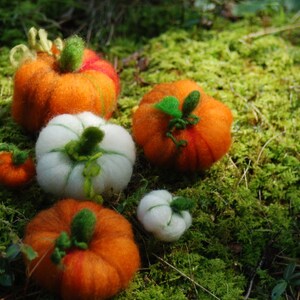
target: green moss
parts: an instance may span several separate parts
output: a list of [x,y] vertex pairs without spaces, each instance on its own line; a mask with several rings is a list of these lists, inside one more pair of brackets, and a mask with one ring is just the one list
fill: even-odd
[[[248,42],[242,39],[248,34],[261,28],[237,22],[227,30],[221,31],[199,32],[178,30],[165,33],[150,41],[141,54],[150,62],[146,71],[139,72],[136,64],[121,74],[125,82],[131,80],[130,88],[125,88],[126,99],[121,100],[121,107],[129,106],[127,112],[134,108],[134,100],[138,103],[142,96],[138,91],[146,92],[156,83],[186,78],[193,78],[211,95],[227,104],[233,111],[235,119],[233,129],[234,140],[230,153],[206,173],[195,178],[166,178],[162,172],[153,168],[151,173],[157,173],[158,183],[174,192],[178,192],[195,200],[199,205],[194,211],[194,222],[189,234],[186,247],[192,253],[197,253],[213,261],[219,259],[230,271],[235,270],[234,278],[241,277],[233,289],[235,281],[225,272],[227,280],[214,277],[211,272],[212,283],[210,287],[214,290],[213,283],[225,281],[233,285],[228,289],[233,292],[227,299],[237,299],[246,293],[247,282],[256,271],[261,279],[252,294],[259,299],[267,295],[265,288],[271,291],[273,280],[264,280],[260,273],[265,272],[271,278],[272,272],[262,268],[271,268],[271,264],[263,263],[261,269],[256,269],[261,261],[266,261],[266,253],[270,253],[268,259],[273,260],[276,254],[283,250],[287,257],[299,257],[299,230],[296,224],[299,207],[299,142],[299,123],[296,119],[299,112],[299,48],[293,46],[286,40],[276,35],[267,35]],[[191,273],[202,280],[203,264]],[[177,265],[180,270],[189,259],[180,253],[182,261]],[[139,81],[131,82],[133,75],[138,72]],[[226,294],[223,290],[217,295],[222,299],[226,299]],[[130,127],[130,113],[126,121],[122,122]],[[141,170],[141,175],[149,176],[148,170]],[[183,288],[186,296],[191,294]],[[169,257],[174,257],[174,250]],[[196,261],[192,266],[199,265]],[[139,82],[145,83],[139,86]]]
[[[115,299],[215,299],[204,288],[220,299],[242,299],[248,290],[250,281],[254,278],[250,299],[266,299],[270,294],[278,274],[283,271],[282,264],[300,255],[299,230],[300,197],[299,190],[300,148],[299,139],[300,77],[299,66],[300,48],[291,44],[286,34],[261,36],[249,42],[244,36],[262,29],[255,18],[232,23],[216,22],[214,30],[172,30],[151,40],[141,49],[134,49],[132,43],[120,43],[110,48],[110,53],[119,57],[119,65],[122,87],[118,108],[112,121],[125,126],[130,132],[132,112],[144,94],[157,83],[185,78],[195,79],[210,95],[227,104],[234,113],[233,143],[229,153],[204,174],[185,175],[153,167],[146,160],[141,149],[137,150],[137,159],[132,179],[127,189],[118,197],[105,202],[107,206],[115,207],[132,222],[143,260],[142,268],[128,289]],[[191,198],[196,204],[192,211],[193,224],[186,234],[175,244],[165,244],[154,241],[153,237],[146,233],[135,217],[136,207],[143,194],[151,190],[166,188],[177,195]],[[0,223],[1,251],[9,244],[12,232],[22,236],[24,226],[37,211],[50,205],[55,199],[43,193],[34,181],[30,186],[18,191],[0,189],[0,216],[5,222]],[[12,93],[12,70],[3,62],[8,60],[8,49],[1,49],[0,78],[1,87],[0,110],[1,116],[0,141],[10,142],[33,151],[35,137],[29,137],[11,120],[9,107]],[[125,56],[132,51],[138,51],[130,58]]]

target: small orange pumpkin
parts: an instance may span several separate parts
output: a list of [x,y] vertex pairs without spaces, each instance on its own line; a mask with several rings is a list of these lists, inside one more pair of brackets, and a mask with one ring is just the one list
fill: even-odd
[[5,144],[0,144],[0,184],[3,184],[4,186],[14,188],[22,186],[30,182],[36,174],[36,170],[34,162],[28,155],[28,153],[20,150],[15,147],[10,146]]
[[145,156],[155,165],[169,167],[173,167],[181,171],[196,171],[208,169],[215,162],[225,155],[229,149],[231,144],[231,126],[233,119],[230,109],[222,103],[207,95],[203,90],[196,82],[189,80],[182,80],[174,82],[157,84],[149,93],[145,94],[133,116],[133,136],[138,145],[143,148]]
[[97,299],[106,299],[114,295],[127,286],[140,265],[140,258],[138,248],[134,241],[134,237],[130,223],[121,215],[114,211],[103,207],[91,201],[78,201],[71,199],[65,199],[58,202],[52,207],[37,214],[26,227],[24,243],[32,247],[37,252],[38,257],[31,261],[25,260],[28,270],[28,274],[43,287],[60,295],[62,299],[82,300]]
[[65,113],[77,113],[85,111],[90,111],[105,118],[109,118],[116,107],[117,103],[117,97],[120,91],[119,77],[114,68],[109,62],[97,56],[94,51],[84,48],[84,44],[83,40],[76,36],[67,39],[64,47],[61,52],[53,47],[46,52],[38,51],[33,54],[31,53],[35,51],[26,51],[31,54],[19,67],[16,72],[14,78],[14,90],[12,108],[12,117],[16,122],[30,132],[35,132],[39,130],[54,116]]

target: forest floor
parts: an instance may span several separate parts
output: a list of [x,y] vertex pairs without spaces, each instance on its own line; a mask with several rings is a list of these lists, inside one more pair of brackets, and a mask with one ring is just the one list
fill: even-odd
[[[156,84],[187,78],[194,80],[210,95],[226,104],[233,112],[234,120],[232,131],[233,142],[228,154],[203,174],[186,174],[158,168],[149,164],[139,148],[132,179],[124,192],[104,201],[104,205],[118,210],[132,223],[143,260],[142,267],[129,287],[115,299],[154,299],[158,300],[209,299],[268,299],[274,287],[282,277],[286,266],[296,261],[296,272],[300,267],[300,192],[299,188],[300,154],[300,47],[295,35],[300,29],[287,29],[288,23],[273,22],[273,31],[266,31],[258,18],[231,22],[219,20],[210,30],[196,28],[187,30],[182,29],[170,30],[152,39],[129,55],[128,45],[122,43],[110,46],[108,57],[116,63],[121,79],[122,89],[117,110],[110,121],[125,126],[131,133],[132,112],[144,94]],[[167,189],[173,194],[188,197],[195,201],[196,205],[191,212],[193,219],[192,225],[179,241],[172,243],[159,242],[144,231],[136,216],[136,207],[142,196],[153,189]],[[18,243],[23,236],[25,226],[37,212],[52,205],[58,199],[43,192],[35,181],[18,191],[0,187],[0,250],[3,254],[11,242]],[[12,99],[14,70],[9,63],[9,49],[1,47],[0,55],[0,142],[11,143],[30,151],[33,157],[36,138],[28,135],[11,119],[10,108]],[[0,287],[0,295],[7,299],[23,299],[25,294],[28,299],[55,299],[51,295],[41,290],[31,282],[25,282],[25,268],[19,255],[7,268],[0,265],[0,273],[14,274],[15,279],[13,287]],[[286,293],[293,299],[299,299],[299,287],[288,286]]]

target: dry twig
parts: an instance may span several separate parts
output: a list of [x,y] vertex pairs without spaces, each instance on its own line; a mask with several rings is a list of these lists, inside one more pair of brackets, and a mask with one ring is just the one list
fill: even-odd
[[184,273],[160,257],[153,253],[153,257],[154,256],[159,260],[177,272],[182,276],[190,281],[196,286],[200,288],[205,292],[212,296],[214,298],[220,300],[220,298],[219,298],[207,289],[201,285],[189,276]]
[[280,33],[280,32],[293,30],[299,28],[300,28],[300,23],[294,23],[296,24],[282,26],[280,27],[269,27],[263,30],[253,33],[251,33],[243,37],[240,41],[244,42],[243,41],[255,38],[261,37],[267,35]]

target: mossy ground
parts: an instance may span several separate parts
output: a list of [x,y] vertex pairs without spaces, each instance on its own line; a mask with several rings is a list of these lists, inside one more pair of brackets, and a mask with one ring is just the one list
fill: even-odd
[[[116,299],[242,299],[247,295],[248,299],[268,299],[277,280],[281,278],[285,265],[295,258],[299,265],[300,251],[300,230],[299,226],[300,206],[299,174],[300,126],[299,114],[300,104],[300,47],[291,43],[289,34],[268,34],[249,40],[245,38],[248,34],[262,29],[259,18],[224,24],[224,20],[216,21],[214,29],[208,31],[202,29],[172,30],[152,39],[128,59],[128,49],[133,47],[131,43],[113,45],[109,50],[110,57],[118,58],[122,87],[118,109],[111,121],[124,125],[130,132],[132,111],[143,95],[157,83],[187,78],[197,81],[207,93],[229,106],[234,114],[233,143],[229,153],[204,174],[182,174],[168,170],[161,170],[149,164],[139,148],[133,177],[127,189],[120,195],[105,201],[105,205],[116,208],[132,222],[143,260],[143,266],[128,289],[116,297]],[[135,214],[138,201],[146,191],[164,188],[178,195],[188,196],[197,203],[192,212],[194,224],[178,242],[170,244],[155,241],[152,236],[146,233],[138,222]],[[40,210],[49,206],[58,199],[46,194],[34,182],[26,188],[16,191],[0,187],[0,251],[4,251],[11,241],[22,236],[25,224]],[[28,136],[11,120],[9,107],[11,102],[13,69],[8,64],[8,49],[1,47],[0,76],[0,142],[9,142],[33,151],[35,137]],[[7,295],[15,291],[24,293],[23,286],[24,269],[21,261],[14,267],[17,274],[16,288],[0,290]],[[26,295],[35,295],[35,299],[51,299],[51,295],[44,293],[30,283]]]

